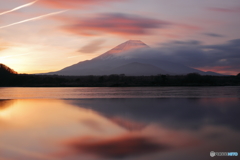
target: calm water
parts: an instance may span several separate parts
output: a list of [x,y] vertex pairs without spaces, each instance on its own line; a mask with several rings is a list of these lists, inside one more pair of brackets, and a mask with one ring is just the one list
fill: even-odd
[[[0,88],[0,123],[0,160],[161,160],[184,160],[189,159],[200,160],[213,159],[209,155],[210,151],[221,152],[240,152],[240,87],[212,87],[208,88],[196,87],[191,88],[187,87],[163,87],[161,88]],[[214,159],[237,159],[240,157],[215,157]]]
[[218,98],[229,97],[231,98],[236,97],[240,97],[240,86],[235,86],[233,87],[143,87],[118,87],[120,88],[110,87],[88,87],[58,88],[22,88],[18,87],[6,88],[0,88],[0,99],[57,99],[90,98],[207,98]]

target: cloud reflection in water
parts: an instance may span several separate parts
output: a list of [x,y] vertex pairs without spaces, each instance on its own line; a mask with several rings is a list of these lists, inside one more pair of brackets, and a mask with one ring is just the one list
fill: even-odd
[[191,158],[200,159],[208,159],[208,154],[210,150],[231,150],[235,151],[240,146],[239,129],[237,122],[240,110],[238,106],[240,100],[236,98],[229,98],[225,99],[92,99],[70,100],[12,100],[0,101],[0,139],[1,143],[0,148],[1,158],[8,159],[29,159],[33,160],[44,159],[57,159],[68,160],[83,159],[87,160],[118,159],[138,159],[142,160],[147,159],[187,159]]

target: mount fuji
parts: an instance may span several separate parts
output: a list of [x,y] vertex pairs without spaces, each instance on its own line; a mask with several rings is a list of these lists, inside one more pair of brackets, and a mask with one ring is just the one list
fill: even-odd
[[[212,72],[204,72],[184,65],[161,60],[162,59],[157,59],[151,56],[151,53],[148,53],[147,49],[151,48],[140,40],[130,40],[128,41],[121,44],[101,55],[91,60],[86,60],[65,68],[59,71],[47,73],[47,74],[70,75],[101,75],[122,74],[136,76],[140,76],[142,75],[147,76],[161,74],[177,75],[181,75],[191,73],[198,73],[202,75],[220,75]],[[149,54],[148,58],[142,58],[134,54],[133,56],[132,52],[137,53],[138,51],[144,52],[144,54]]]

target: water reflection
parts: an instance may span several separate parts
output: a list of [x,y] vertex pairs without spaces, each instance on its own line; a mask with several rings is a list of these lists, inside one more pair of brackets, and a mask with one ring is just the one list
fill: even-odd
[[240,145],[239,129],[240,99],[236,98],[216,98],[212,99],[92,99],[70,100],[0,100],[0,158],[7,159],[30,160],[53,160],[57,159],[66,160],[75,160],[79,159],[90,160],[108,160],[117,159],[126,160],[130,159],[135,160],[179,159],[210,159],[209,152],[213,150],[216,151],[239,151]]
[[240,99],[236,98],[201,98],[175,99],[167,98],[165,99],[97,99],[76,101],[72,101],[71,104],[79,105],[85,108],[94,110],[111,119],[117,117],[125,119],[130,119],[138,122],[145,123],[160,123],[167,127],[184,128],[193,129],[200,128],[206,125],[224,125],[236,129],[240,129],[240,126],[236,120],[239,119],[240,111],[239,105],[240,103]]

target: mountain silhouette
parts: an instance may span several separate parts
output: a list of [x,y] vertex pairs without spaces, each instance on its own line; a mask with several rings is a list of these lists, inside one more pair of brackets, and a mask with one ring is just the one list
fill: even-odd
[[6,76],[10,75],[17,74],[17,72],[5,65],[0,63],[0,76]]
[[[83,61],[65,68],[59,71],[47,73],[47,74],[70,75],[82,75],[80,76],[89,75],[103,75],[120,74],[124,74],[130,76],[135,75],[133,76],[138,76],[145,75],[143,76],[163,74],[176,75],[183,75],[191,73],[197,73],[203,75],[221,75],[216,73],[210,72],[205,72],[180,64],[167,61],[162,61],[164,60],[154,58],[148,51],[150,47],[141,41],[139,40],[129,40],[117,46],[103,54],[97,57],[90,60]],[[138,53],[139,51],[143,52],[147,54],[146,58],[142,58],[142,57],[131,53]]]

